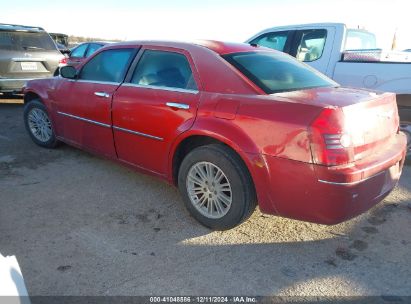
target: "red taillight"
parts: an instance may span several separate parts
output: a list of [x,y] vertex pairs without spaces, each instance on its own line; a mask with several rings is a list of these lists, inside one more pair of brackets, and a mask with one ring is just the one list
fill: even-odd
[[354,160],[354,150],[352,146],[352,140],[350,134],[347,134],[345,128],[344,116],[341,109],[328,108],[323,110],[317,118],[313,122],[310,127],[311,149],[314,163],[328,166],[348,164]]
[[68,58],[64,57],[60,59],[59,62],[59,66],[62,66],[67,65],[67,59]]

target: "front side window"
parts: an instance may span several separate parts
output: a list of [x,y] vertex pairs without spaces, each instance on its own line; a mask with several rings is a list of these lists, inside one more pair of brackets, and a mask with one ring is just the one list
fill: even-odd
[[134,53],[134,49],[110,49],[102,52],[98,54],[89,61],[85,65],[81,71],[79,79],[84,80],[96,81],[111,82],[119,83],[123,81],[126,72],[130,62]]
[[82,44],[77,47],[71,52],[70,57],[79,58],[85,57],[84,56],[85,52],[87,48],[88,44]]
[[290,91],[300,90],[319,87],[330,87],[339,86],[334,81],[305,64],[301,63],[292,57],[281,53],[271,52],[247,52],[243,53],[236,53],[222,56],[268,94]]
[[164,87],[184,89],[193,90],[197,90],[197,86],[194,80],[190,65],[186,57],[182,54],[172,52],[151,50],[145,50],[132,77],[131,82],[132,83],[140,85]]
[[284,31],[280,32],[274,32],[265,34],[259,37],[254,39],[249,43],[254,44],[255,44],[273,49],[280,51],[284,51],[287,41],[289,35],[289,31]]
[[317,29],[313,30],[306,30],[298,32],[297,37],[299,37],[299,41],[297,45],[297,51],[296,58],[301,61],[306,62],[311,62],[319,59],[322,55],[324,48],[326,40],[327,32],[325,29]]

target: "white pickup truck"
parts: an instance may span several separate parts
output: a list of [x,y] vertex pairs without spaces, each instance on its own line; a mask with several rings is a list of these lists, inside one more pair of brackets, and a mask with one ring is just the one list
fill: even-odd
[[344,86],[392,92],[397,93],[397,99],[402,131],[406,132],[408,139],[408,150],[407,155],[411,156],[411,52],[385,51],[377,48],[376,38],[374,34],[364,30],[354,29],[348,29],[345,24],[337,23],[321,23],[319,24],[312,24],[285,26],[270,28],[263,31],[248,39],[247,43],[263,46],[285,52],[308,64],[334,80]]

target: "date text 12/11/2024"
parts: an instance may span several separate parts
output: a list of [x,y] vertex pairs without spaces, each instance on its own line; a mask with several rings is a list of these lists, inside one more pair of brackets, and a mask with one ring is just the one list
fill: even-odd
[[257,303],[258,301],[256,297],[240,296],[233,296],[229,297],[221,296],[197,296],[193,297],[187,296],[160,296],[158,297],[150,297],[150,303]]

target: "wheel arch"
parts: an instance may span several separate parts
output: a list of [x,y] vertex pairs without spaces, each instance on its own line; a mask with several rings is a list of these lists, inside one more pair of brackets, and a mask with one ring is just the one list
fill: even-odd
[[24,95],[24,104],[26,104],[32,101],[33,100],[37,99],[38,100],[44,104],[44,103],[40,95],[32,91],[26,91]]
[[220,134],[196,130],[196,131],[191,130],[186,132],[175,141],[171,150],[169,165],[169,181],[176,186],[178,185],[178,172],[183,159],[189,152],[198,147],[210,144],[220,144],[228,148],[238,156],[238,158],[242,163],[246,169],[248,174],[250,177],[253,188],[256,190],[252,169],[252,165],[249,160],[245,152],[237,144]]

